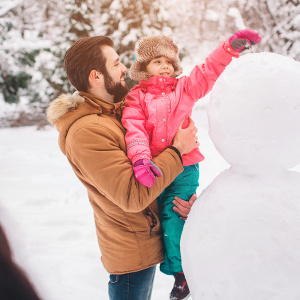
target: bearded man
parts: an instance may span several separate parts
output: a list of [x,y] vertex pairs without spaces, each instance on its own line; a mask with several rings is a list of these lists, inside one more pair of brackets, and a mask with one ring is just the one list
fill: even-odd
[[[51,103],[47,112],[49,122],[56,126],[59,133],[59,145],[62,151],[67,157],[76,175],[87,189],[90,202],[93,207],[98,240],[102,256],[102,262],[106,270],[110,273],[109,290],[109,296],[111,300],[118,299],[143,300],[150,299],[151,295],[156,264],[163,262],[163,245],[156,198],[183,170],[181,156],[189,152],[198,146],[195,127],[193,122],[185,129],[180,128],[174,138],[172,146],[153,159],[155,165],[159,167],[163,176],[157,179],[153,187],[148,188],[140,184],[135,178],[130,160],[126,157],[125,130],[121,123],[121,115],[125,97],[128,91],[124,78],[127,71],[126,67],[121,63],[118,55],[113,48],[113,43],[108,37],[100,36],[82,38],[74,43],[66,53],[64,61],[66,72],[71,83],[78,91],[74,94],[62,95]],[[196,197],[192,197],[190,203],[179,199],[174,202],[178,205],[174,208],[184,219]]]

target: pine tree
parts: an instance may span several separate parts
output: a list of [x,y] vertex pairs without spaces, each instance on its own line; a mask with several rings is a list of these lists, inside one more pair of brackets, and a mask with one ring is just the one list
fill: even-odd
[[28,49],[22,35],[22,30],[19,30],[19,20],[17,17],[18,2],[9,3],[5,2],[0,5],[0,45],[1,43],[0,52],[0,91],[2,94],[5,101],[9,103],[17,103],[22,92],[25,92],[31,77],[27,69],[27,66],[32,66],[33,60],[34,62],[35,51],[31,49]]
[[181,50],[187,58],[186,61],[189,64],[194,65],[194,63],[203,61],[208,54],[222,41],[227,39],[238,30],[244,28],[244,24],[241,22],[237,22],[242,19],[240,14],[233,4],[233,0],[191,0],[187,1],[173,0],[166,0],[168,9],[172,23],[175,28],[173,33]]
[[42,18],[40,13],[41,9],[41,2],[34,0],[26,1],[13,1],[8,6],[6,1],[0,5],[0,24],[1,28],[0,39],[1,43],[0,52],[1,62],[0,66],[1,90],[4,100],[9,103],[18,103],[22,96],[27,99],[28,103],[36,106],[36,104],[45,101],[45,92],[51,93],[51,89],[38,66],[38,58],[45,49],[50,46],[49,41],[42,39],[41,30]]

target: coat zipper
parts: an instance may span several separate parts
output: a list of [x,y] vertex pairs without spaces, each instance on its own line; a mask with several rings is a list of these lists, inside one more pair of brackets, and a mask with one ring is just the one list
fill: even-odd
[[150,228],[150,235],[151,237],[153,233],[153,229],[157,226],[157,220],[149,208],[148,206],[145,210],[145,213],[146,215],[151,217],[152,221],[152,226],[148,218],[146,217],[148,224]]

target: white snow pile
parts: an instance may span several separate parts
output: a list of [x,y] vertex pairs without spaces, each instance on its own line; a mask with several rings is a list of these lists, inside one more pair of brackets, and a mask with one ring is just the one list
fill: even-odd
[[202,193],[194,205],[184,228],[181,244],[184,271],[194,300],[216,299],[229,300],[300,300],[300,173],[290,169],[300,163],[300,63],[290,58],[269,53],[247,54],[233,61],[218,79],[211,94],[211,101],[208,108],[209,134],[218,151],[230,165],[230,168],[222,172]]

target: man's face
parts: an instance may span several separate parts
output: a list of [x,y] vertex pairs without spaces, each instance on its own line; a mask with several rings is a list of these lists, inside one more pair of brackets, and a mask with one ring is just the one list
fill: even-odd
[[108,93],[114,96],[114,103],[121,101],[125,97],[128,92],[128,88],[126,84],[124,79],[127,71],[127,69],[120,61],[118,55],[112,47],[106,45],[102,47],[103,54],[106,58],[106,71],[104,75],[103,73],[105,87]]

